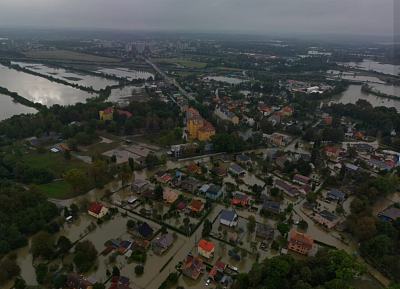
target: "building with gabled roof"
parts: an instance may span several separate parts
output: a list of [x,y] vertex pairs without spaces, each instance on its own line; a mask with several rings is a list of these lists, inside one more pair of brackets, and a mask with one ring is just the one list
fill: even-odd
[[249,198],[248,196],[243,194],[235,193],[232,200],[232,205],[239,205],[239,204],[244,207],[247,205]]
[[308,184],[308,183],[310,179],[310,178],[299,174],[295,174],[293,178],[293,182],[299,183],[299,184],[303,185]]
[[148,181],[143,180],[139,179],[135,180],[131,185],[131,188],[132,190],[137,192],[137,194],[140,194],[148,190],[149,189],[149,185]]
[[197,200],[193,199],[192,200],[189,206],[188,207],[189,210],[193,212],[201,212],[204,208],[204,204],[201,200]]
[[[99,114],[100,120],[113,120],[113,116],[115,112],[115,109],[112,107],[108,107],[103,111],[99,111]],[[125,114],[127,117],[128,118],[132,116],[133,115],[129,112],[118,109],[116,110],[118,114]]]
[[77,274],[72,273],[68,275],[67,284],[67,286],[71,288],[72,289],[92,289],[94,284],[87,279]]
[[134,230],[128,231],[132,234],[143,239],[147,239],[152,235],[154,231],[146,222],[143,222],[139,224],[133,229]]
[[190,163],[188,167],[186,169],[188,173],[193,174],[198,173],[196,172],[200,171],[200,167],[193,163]]
[[296,232],[297,231],[292,231],[289,244],[288,249],[302,254],[308,256],[309,256],[311,250],[314,242],[314,239],[302,233]]
[[273,239],[274,237],[274,230],[273,226],[269,224],[257,223],[256,230],[256,236],[265,239]]
[[200,274],[204,272],[204,267],[203,262],[200,258],[196,257],[188,256],[186,262],[186,263],[182,268],[182,273],[187,276],[195,280],[200,276]]
[[203,239],[202,239],[197,246],[198,250],[198,254],[208,259],[212,258],[214,255],[215,244],[212,243]]
[[339,150],[335,148],[329,146],[325,146],[325,150],[326,154],[328,157],[328,158],[335,159],[337,158],[339,154]]
[[98,219],[103,217],[108,212],[108,208],[104,206],[103,205],[98,203],[92,202],[88,210],[88,214]]
[[175,192],[171,190],[167,189],[165,189],[163,193],[163,201],[166,203],[173,203],[178,199],[179,195]]
[[315,217],[316,221],[320,223],[329,229],[334,227],[338,224],[340,223],[341,219],[340,217],[334,214],[327,210],[320,211],[322,212],[317,213]]
[[274,187],[278,188],[283,191],[283,192],[291,197],[296,197],[299,193],[297,188],[290,186],[292,185],[287,184],[279,179],[276,179],[274,182]]
[[152,247],[153,251],[157,253],[157,254],[161,254],[165,252],[172,244],[173,242],[173,238],[170,234],[166,233],[157,238],[152,241]]
[[238,220],[239,218],[235,210],[230,211],[228,210],[222,210],[220,219],[220,223],[225,225],[231,227],[237,226]]

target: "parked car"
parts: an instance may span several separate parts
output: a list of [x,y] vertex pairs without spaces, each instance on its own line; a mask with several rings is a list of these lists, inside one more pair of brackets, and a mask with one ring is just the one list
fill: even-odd
[[211,280],[209,279],[208,279],[205,284],[207,286],[209,286]]

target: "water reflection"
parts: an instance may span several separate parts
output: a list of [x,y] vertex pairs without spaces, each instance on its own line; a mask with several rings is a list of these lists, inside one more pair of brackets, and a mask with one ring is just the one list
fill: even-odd
[[0,94],[0,121],[11,117],[15,115],[32,113],[34,114],[38,111],[37,110],[33,108],[25,106],[13,100],[10,96],[6,95]]
[[383,64],[375,61],[369,60],[365,60],[361,62],[353,62],[337,63],[344,66],[356,67],[354,68],[365,70],[373,70],[382,73],[394,75],[398,75],[400,71],[400,65],[387,64]]
[[53,82],[44,78],[17,71],[6,67],[0,64],[0,86],[7,88],[9,91],[16,92],[20,95],[32,101],[41,103],[45,105],[52,105],[56,104],[65,105],[73,104],[79,102],[85,102],[86,99],[94,96],[95,95],[74,88]]
[[143,70],[131,70],[127,68],[104,68],[100,67],[96,70],[107,74],[111,74],[115,75],[119,77],[125,77],[129,79],[146,79],[150,77],[150,76],[154,78],[154,74]]

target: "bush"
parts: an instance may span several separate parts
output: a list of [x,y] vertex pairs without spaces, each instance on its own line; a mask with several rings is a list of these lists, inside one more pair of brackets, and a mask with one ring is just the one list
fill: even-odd
[[143,273],[144,271],[144,266],[140,264],[135,267],[135,271],[136,275],[139,275]]

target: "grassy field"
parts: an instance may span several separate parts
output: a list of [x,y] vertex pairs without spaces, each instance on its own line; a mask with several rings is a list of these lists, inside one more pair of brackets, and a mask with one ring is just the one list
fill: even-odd
[[154,59],[150,59],[150,61],[158,63],[164,63],[162,62],[171,63],[177,63],[182,65],[183,66],[187,67],[200,68],[204,68],[206,65],[206,63],[193,61],[176,59],[161,58],[158,58]]
[[85,172],[87,171],[87,164],[81,160],[73,157],[69,160],[65,159],[62,153],[55,153],[47,152],[43,154],[39,154],[34,150],[29,150],[25,155],[24,153],[23,159],[26,163],[28,165],[32,167],[39,168],[48,168],[53,170],[55,174],[55,178],[60,178],[62,173],[69,170],[73,168],[77,168]]
[[234,68],[224,67],[217,67],[214,69],[222,70],[237,71],[243,71],[243,69]]
[[72,60],[76,60],[96,62],[120,62],[120,60],[118,59],[111,58],[92,55],[63,50],[56,50],[54,51],[43,51],[25,52],[24,55],[30,58],[33,58],[38,59],[36,58],[45,59],[53,59]]

